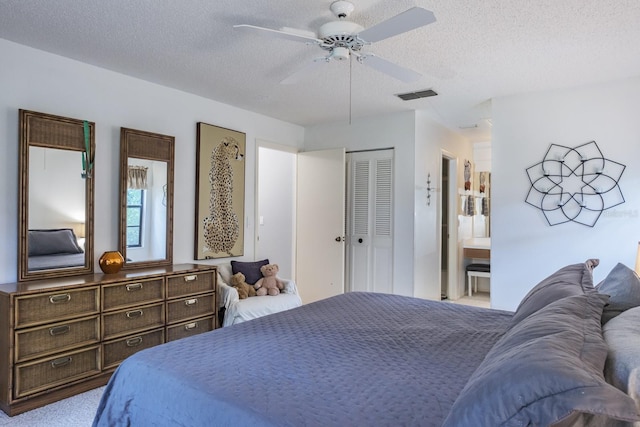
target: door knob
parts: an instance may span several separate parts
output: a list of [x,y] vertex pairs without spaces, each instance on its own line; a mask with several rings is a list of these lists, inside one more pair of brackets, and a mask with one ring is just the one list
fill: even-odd
[[363,239],[361,238],[359,238],[358,241],[358,243],[363,243]]
[[339,236],[335,238],[336,243],[337,242],[340,242],[344,239],[340,236]]

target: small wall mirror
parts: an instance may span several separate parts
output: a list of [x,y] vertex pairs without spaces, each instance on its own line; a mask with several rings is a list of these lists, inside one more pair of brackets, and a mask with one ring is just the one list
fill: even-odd
[[120,203],[120,212],[119,249],[125,259],[124,268],[170,265],[173,261],[172,247],[173,239],[173,194],[174,172],[174,137],[125,128],[121,128]]
[[24,110],[19,111],[20,118],[19,237],[18,249],[19,257],[18,280],[22,281],[93,273],[93,217],[94,185],[93,154],[95,150],[95,124],[91,122]]

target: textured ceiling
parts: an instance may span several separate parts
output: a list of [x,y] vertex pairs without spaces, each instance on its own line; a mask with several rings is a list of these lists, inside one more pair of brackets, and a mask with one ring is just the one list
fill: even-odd
[[[491,97],[581,85],[640,75],[640,0],[378,0],[353,0],[355,10],[349,19],[367,28],[416,5],[434,12],[436,23],[368,46],[364,49],[424,75],[416,83],[403,83],[356,62],[350,65],[348,61],[328,63],[295,85],[283,85],[278,82],[323,53],[318,47],[234,29],[233,24],[249,24],[273,28],[290,27],[315,32],[321,24],[335,19],[329,9],[331,1],[270,0],[261,2],[254,0],[0,0],[0,38],[44,50],[297,124],[307,126],[396,111],[425,110],[437,121],[476,140],[488,140]],[[403,102],[393,94],[433,88],[438,97]]]

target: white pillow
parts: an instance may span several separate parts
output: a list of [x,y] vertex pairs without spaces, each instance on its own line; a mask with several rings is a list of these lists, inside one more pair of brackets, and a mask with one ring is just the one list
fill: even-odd
[[217,266],[219,278],[217,279],[221,279],[224,284],[230,285],[231,278],[233,274],[232,269],[230,263],[224,263]]

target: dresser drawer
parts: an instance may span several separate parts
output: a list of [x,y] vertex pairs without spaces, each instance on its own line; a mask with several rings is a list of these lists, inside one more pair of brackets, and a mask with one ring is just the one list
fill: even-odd
[[110,339],[142,331],[146,329],[150,329],[164,326],[165,321],[164,302],[163,303],[132,308],[115,312],[104,314],[102,319],[103,327],[103,339]]
[[215,270],[213,271],[196,273],[192,274],[178,275],[167,277],[167,298],[174,298],[188,296],[197,293],[203,293],[215,291]]
[[92,315],[99,313],[99,287],[93,287],[76,290],[71,290],[52,292],[34,295],[16,297],[15,302],[15,328],[34,325],[39,323],[56,321],[76,317]]
[[172,323],[181,321],[192,318],[215,314],[215,294],[211,293],[210,294],[191,296],[187,298],[169,301],[167,303],[167,323],[171,324]]
[[100,373],[100,345],[84,349],[65,353],[57,356],[16,365],[15,370],[14,398],[18,398],[60,385],[64,384]]
[[111,368],[116,366],[128,357],[141,350],[155,346],[164,343],[164,329],[159,329],[135,335],[104,343],[103,348],[103,369]]
[[127,282],[105,285],[103,286],[102,303],[103,310],[106,311],[161,301],[164,299],[164,278],[158,278],[158,279]]
[[215,329],[215,320],[213,316],[196,319],[191,321],[174,325],[167,328],[167,342],[195,335]]
[[100,317],[96,316],[27,329],[19,330],[15,332],[15,358],[17,362],[44,356],[54,353],[100,342]]

